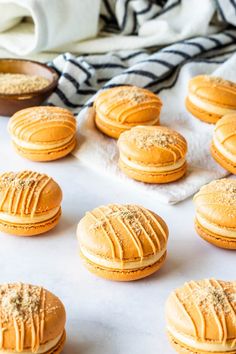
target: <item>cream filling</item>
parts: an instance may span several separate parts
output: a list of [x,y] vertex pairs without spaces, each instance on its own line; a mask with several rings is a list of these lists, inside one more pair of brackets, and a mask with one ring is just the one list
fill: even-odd
[[43,222],[50,219],[55,216],[58,212],[60,208],[61,207],[56,207],[58,208],[55,208],[42,215],[39,215],[35,214],[32,216],[22,216],[18,214],[19,215],[11,215],[5,212],[0,212],[0,220],[12,223],[21,224],[26,224],[31,223],[29,224]]
[[[56,338],[52,340],[47,342],[47,343],[40,345],[39,348],[34,354],[42,354],[47,352],[51,349],[55,347],[59,342],[63,334],[58,335]],[[0,350],[0,354],[19,354],[19,353],[19,352],[7,350]],[[21,352],[20,353],[22,354],[27,354],[34,353],[30,350],[32,349],[27,349],[29,350],[25,350]]]
[[172,336],[182,343],[188,347],[190,347],[199,351],[214,352],[223,352],[221,353],[234,351],[236,348],[236,344],[234,340],[227,343],[222,344],[213,342],[211,343],[207,342],[207,343],[200,342],[182,334],[177,331],[169,326],[167,326],[167,329]]
[[68,143],[73,139],[74,135],[73,134],[67,138],[56,143],[46,143],[42,144],[38,143],[33,143],[25,141],[24,141],[13,136],[12,137],[13,142],[19,147],[31,150],[44,150],[55,149],[63,146]]
[[231,109],[220,107],[216,105],[209,103],[207,103],[196,96],[196,95],[189,93],[188,96],[189,101],[193,103],[196,107],[197,106],[205,111],[209,112],[210,113],[214,113],[220,115],[224,115],[236,112],[236,107],[235,109]]
[[186,160],[185,159],[185,158],[180,159],[179,161],[170,165],[163,166],[147,165],[140,164],[136,162],[134,162],[130,160],[122,153],[120,153],[120,159],[123,163],[129,167],[133,168],[137,170],[148,172],[167,172],[175,170],[183,166]]
[[[159,122],[159,116],[152,120],[147,122],[136,123],[135,122],[131,123],[132,122],[127,122],[123,124],[118,122],[119,121],[114,121],[105,117],[98,112],[95,113],[98,115],[99,120],[104,122],[111,126],[114,126],[116,128],[127,128],[127,125],[132,126],[140,125],[142,123],[142,125],[150,125],[150,126],[154,125]],[[96,116],[95,119],[96,121]]]
[[224,156],[228,159],[234,163],[236,163],[236,154],[233,154],[228,151],[217,139],[214,135],[213,140],[213,142],[218,151]]
[[99,256],[94,255],[89,252],[82,246],[80,246],[81,251],[84,256],[90,261],[95,264],[99,266],[102,266],[107,268],[124,270],[125,269],[127,270],[138,269],[142,267],[146,267],[152,265],[158,261],[164,254],[166,252],[166,248],[152,256],[149,256],[149,257],[145,259],[145,258],[138,261],[118,261],[105,259]]
[[236,238],[236,227],[235,229],[231,228],[221,227],[215,224],[209,222],[203,217],[196,213],[196,218],[201,225],[206,229],[215,234],[226,237],[232,238]]

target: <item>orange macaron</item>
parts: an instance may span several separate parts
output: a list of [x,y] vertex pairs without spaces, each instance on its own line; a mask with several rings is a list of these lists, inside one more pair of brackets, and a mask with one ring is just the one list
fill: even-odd
[[47,290],[39,286],[20,283],[0,284],[0,297],[1,325],[2,331],[1,335],[0,348],[0,352],[10,354],[23,353],[58,354],[62,352],[66,338],[65,326],[66,318],[65,308],[59,298]]
[[32,236],[44,233],[55,227],[59,221],[61,214],[62,191],[58,184],[50,177],[44,174],[30,171],[23,171],[18,173],[10,172],[4,173],[0,175],[0,231],[15,235],[24,236]]
[[99,130],[110,137],[117,139],[123,131],[130,130],[133,126],[142,125],[159,125],[159,119],[162,103],[159,97],[155,94],[148,90],[134,86],[120,86],[104,90],[98,93],[94,103],[95,113],[95,124]]
[[234,114],[226,115],[216,123],[211,146],[211,153],[213,157],[220,165],[231,173],[236,174],[236,113]]
[[192,78],[189,82],[188,90],[188,94],[186,100],[186,108],[192,115],[201,120],[208,123],[216,123],[223,115],[229,114],[236,113],[236,83],[217,77],[205,75],[201,75]]
[[39,107],[33,107],[21,110],[14,114],[9,121],[8,129],[12,139],[13,145],[18,154],[32,161],[50,161],[62,158],[70,153],[76,147],[76,121],[72,113],[68,110],[63,108],[47,106],[41,106]]
[[83,262],[86,268],[91,272],[101,277],[116,281],[130,281],[140,279],[150,275],[158,270],[163,264],[165,260],[167,251],[168,227],[162,218],[153,212],[140,206],[134,205],[126,205],[110,204],[110,205],[98,207],[85,215],[78,224],[77,235],[80,247],[80,251]]
[[198,281],[190,281],[171,293],[166,303],[166,317],[168,338],[172,346],[177,353],[184,354],[236,354],[236,281],[225,281],[213,279],[206,279]]
[[236,249],[236,179],[222,179],[220,180],[216,180],[202,187],[198,193],[194,197],[194,201],[196,212],[195,225],[197,233],[205,240],[219,247],[227,249]]
[[119,161],[119,165],[122,171],[129,177],[142,182],[151,183],[167,183],[175,181],[183,177],[187,169],[186,157],[187,149],[187,142],[183,136],[169,128],[161,126],[138,126],[121,134],[118,141],[118,145],[120,154]]

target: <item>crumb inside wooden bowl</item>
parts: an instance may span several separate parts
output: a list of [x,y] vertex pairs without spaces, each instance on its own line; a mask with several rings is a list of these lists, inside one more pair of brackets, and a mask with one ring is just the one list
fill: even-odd
[[41,90],[48,86],[51,82],[46,78],[42,76],[36,75],[23,74],[11,73],[1,73],[0,71],[0,94],[20,94],[29,93]]

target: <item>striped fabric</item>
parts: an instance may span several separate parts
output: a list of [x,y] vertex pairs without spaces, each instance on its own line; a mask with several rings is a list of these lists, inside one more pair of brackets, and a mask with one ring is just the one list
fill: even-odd
[[92,105],[94,96],[98,90],[124,84],[132,84],[147,88],[157,93],[166,88],[169,88],[175,84],[180,69],[182,65],[189,61],[214,61],[220,53],[229,52],[229,54],[235,52],[236,38],[236,29],[227,29],[220,33],[205,37],[198,37],[184,40],[161,49],[153,48],[147,50],[123,51],[100,55],[85,55],[76,57],[69,53],[66,53],[59,56],[50,64],[58,73],[60,77],[58,86],[56,90],[49,99],[48,104],[66,107],[75,112],[75,114],[79,113],[81,109]]
[[221,21],[227,24],[232,24],[230,25],[236,26],[236,0],[215,0],[218,12],[218,16]]

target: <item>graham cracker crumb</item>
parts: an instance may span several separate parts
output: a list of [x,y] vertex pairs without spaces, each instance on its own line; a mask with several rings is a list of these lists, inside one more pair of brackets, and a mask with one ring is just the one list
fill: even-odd
[[32,75],[20,74],[4,73],[0,73],[0,94],[21,94],[33,92],[40,90],[48,86],[50,82],[49,80],[44,77],[40,76]]
[[14,284],[5,284],[0,286],[0,307],[1,319],[4,323],[14,318],[18,320],[26,321],[30,319],[32,315],[38,314],[40,310],[40,300],[41,288],[36,286],[29,285],[25,284],[18,283]]
[[177,133],[170,130],[168,128],[164,129],[157,129],[159,128],[149,129],[142,128],[136,127],[138,128],[134,128],[130,131],[128,133],[129,138],[135,143],[138,148],[143,149],[149,149],[153,147],[167,148],[171,145],[174,145],[178,143],[179,137]]

